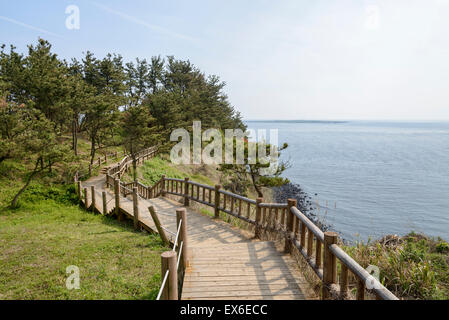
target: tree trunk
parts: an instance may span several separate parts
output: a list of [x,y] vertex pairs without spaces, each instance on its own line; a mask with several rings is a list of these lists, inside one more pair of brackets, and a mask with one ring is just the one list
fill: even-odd
[[79,155],[78,154],[77,149],[77,135],[78,129],[77,122],[74,118],[72,126],[72,148],[74,151],[75,156]]
[[263,198],[263,194],[260,187],[257,185],[255,176],[253,172],[251,171],[250,175],[252,180],[252,183],[258,195],[258,197]]
[[92,166],[94,159],[96,150],[95,149],[95,138],[93,137],[91,137],[91,160],[90,162]]
[[36,162],[35,167],[33,171],[28,178],[25,185],[23,186],[15,196],[12,202],[11,203],[11,208],[16,208],[18,199],[20,196],[25,190],[29,185],[32,179],[36,174],[38,171],[37,167],[38,169],[39,164],[42,160],[42,158],[38,158]]
[[133,147],[133,143],[131,141],[131,146],[130,150],[133,161],[133,178],[135,182],[137,177],[137,171],[136,173],[137,168],[137,164],[135,151]]
[[135,156],[133,156],[133,178],[135,182],[137,179],[137,162]]

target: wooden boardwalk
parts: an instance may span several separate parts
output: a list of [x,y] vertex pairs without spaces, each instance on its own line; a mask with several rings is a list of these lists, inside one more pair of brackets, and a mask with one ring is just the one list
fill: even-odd
[[[310,288],[300,271],[298,265],[289,254],[285,254],[277,248],[274,242],[254,240],[251,235],[222,221],[217,220],[187,208],[187,227],[190,252],[190,266],[186,271],[182,293],[182,300],[218,300],[222,299],[231,300],[291,300],[318,299]],[[155,225],[148,210],[148,206],[154,206],[162,225],[173,233],[176,233],[176,219],[174,215],[177,208],[184,207],[180,204],[170,199],[160,197],[153,199],[147,199],[139,198],[139,221],[145,229],[157,232]],[[109,213],[115,206],[113,192],[106,188],[104,175],[91,178],[83,183],[83,188],[87,188],[88,207],[91,203],[91,191],[90,186],[95,185],[96,201],[95,205],[98,211],[102,213],[102,192],[106,191],[107,209]],[[133,217],[133,204],[131,196],[125,198],[121,196],[120,207],[129,217]]]

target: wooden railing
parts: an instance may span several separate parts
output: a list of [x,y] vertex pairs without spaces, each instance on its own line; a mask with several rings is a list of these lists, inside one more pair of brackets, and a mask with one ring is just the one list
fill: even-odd
[[[323,299],[336,298],[345,299],[349,297],[349,270],[357,279],[357,289],[356,298],[359,300],[364,300],[367,287],[374,293],[377,299],[386,300],[398,300],[398,298],[387,289],[376,279],[372,276],[343,250],[338,245],[338,234],[334,232],[323,232],[296,208],[296,202],[292,201],[289,205],[290,208],[288,216],[287,234],[286,241],[286,251],[291,252],[291,247],[287,244],[292,243],[304,257],[320,279],[323,281]],[[337,259],[340,263],[340,274],[338,284],[337,283]],[[322,248],[324,249],[323,256],[323,260],[321,253]],[[301,226],[298,233],[298,226]]]
[[[297,208],[296,200],[290,200],[286,203],[264,203],[262,198],[254,200],[229,192],[222,190],[220,185],[213,187],[191,181],[187,178],[183,179],[166,178],[162,176],[162,195],[168,194],[183,197],[185,206],[189,205],[190,200],[214,208],[215,217],[218,218],[221,212],[225,213],[255,226],[255,237],[260,239],[263,232],[277,233],[285,238],[285,252],[292,253],[294,247],[299,251],[322,282],[322,299],[350,299],[349,286],[349,271],[357,278],[357,290],[356,299],[365,300],[365,289],[370,289],[377,299],[390,300],[399,299],[387,289],[346,253],[338,244],[338,235],[332,231],[324,233]],[[340,263],[340,276],[337,275],[337,259]]]
[[[128,154],[121,160],[119,164],[109,169],[107,173],[107,176],[120,179],[124,172],[129,170],[129,169],[132,164],[133,160],[132,155]],[[135,158],[138,165],[139,164],[144,161],[152,157],[157,154],[158,147],[154,146],[143,150],[135,154]]]
[[116,159],[121,155],[126,155],[126,151],[122,151],[120,152],[116,152],[105,154],[106,155],[100,157],[91,164],[89,164],[87,168],[80,170],[76,171],[75,176],[75,182],[79,181],[80,180],[91,176],[92,174],[92,170],[99,167],[103,164],[107,163],[109,159]]
[[[132,161],[127,155],[118,165],[108,170],[106,177],[106,183],[108,187],[114,187],[115,199],[115,211],[120,220],[120,196],[127,196],[133,193],[135,225],[138,225],[138,213],[137,198],[150,199],[169,194],[182,197],[185,206],[189,206],[192,201],[214,208],[214,217],[219,218],[221,212],[241,220],[254,226],[255,237],[259,239],[266,233],[277,235],[284,239],[284,251],[291,254],[295,248],[304,257],[308,264],[322,282],[322,299],[347,299],[352,297],[349,291],[349,273],[355,276],[357,283],[356,298],[363,301],[367,289],[375,295],[377,299],[390,300],[399,299],[387,289],[344,251],[338,244],[338,235],[333,232],[323,232],[298,209],[296,201],[291,199],[286,203],[264,203],[262,197],[254,200],[221,189],[220,184],[214,187],[184,179],[168,178],[164,176],[153,186],[147,186],[137,181],[130,183],[124,183],[119,180],[121,175],[127,170]],[[164,274],[164,280],[160,297],[169,299],[175,297],[179,291],[178,286],[174,287],[173,282],[177,282],[177,272],[167,270]],[[139,162],[155,155],[158,148],[150,148],[138,153]],[[165,266],[175,265],[171,259],[173,254],[167,254],[162,259]],[[161,225],[158,232],[164,237],[164,229]],[[153,219],[157,227],[157,215],[152,213]],[[105,195],[103,191],[103,207],[106,208]],[[340,262],[340,274],[337,273],[337,262]],[[179,239],[179,228],[182,223],[178,225],[178,233],[175,239]],[[81,198],[81,189],[78,194]],[[88,200],[85,196],[86,206]],[[178,259],[176,265],[180,264]]]

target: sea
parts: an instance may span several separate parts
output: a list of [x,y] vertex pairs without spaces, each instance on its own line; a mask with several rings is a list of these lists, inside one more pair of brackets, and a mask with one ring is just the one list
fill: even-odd
[[314,213],[327,223],[348,242],[375,240],[386,235],[396,234],[402,236],[412,231],[449,240],[449,123],[423,122],[329,121],[244,121],[249,129],[266,129],[268,142],[270,129],[277,130],[279,144],[288,143],[288,148],[283,151],[280,159],[290,164],[288,168],[282,175],[300,186],[311,197]]

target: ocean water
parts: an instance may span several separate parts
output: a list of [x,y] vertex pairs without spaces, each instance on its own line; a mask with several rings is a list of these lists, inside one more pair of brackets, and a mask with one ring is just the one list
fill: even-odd
[[290,145],[284,152],[282,158],[289,161],[291,166],[283,175],[299,185],[312,197],[316,213],[329,224],[346,239],[351,241],[373,239],[389,234],[403,235],[411,231],[419,232],[449,240],[449,123],[414,123],[350,121],[346,122],[256,121],[245,121],[249,129],[278,129],[279,143],[286,142]]

